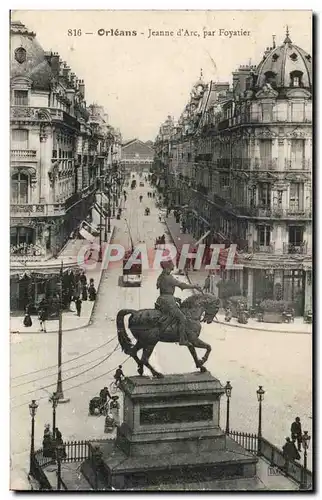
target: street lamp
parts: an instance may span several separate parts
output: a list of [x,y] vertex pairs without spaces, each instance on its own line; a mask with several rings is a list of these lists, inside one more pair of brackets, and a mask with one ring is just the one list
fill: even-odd
[[59,398],[56,392],[54,392],[50,399],[50,401],[52,404],[53,416],[52,421],[53,435],[53,439],[55,439],[56,420],[56,410],[59,400]]
[[230,381],[227,381],[225,388],[225,391],[227,399],[227,403],[226,420],[226,433],[228,436],[229,432],[229,426],[230,408],[230,402],[232,387],[230,383]]
[[30,470],[29,474],[33,475],[32,474],[33,467],[34,449],[34,439],[35,421],[35,417],[38,406],[38,405],[35,400],[31,400],[33,401],[29,404],[29,408],[31,419],[31,435],[30,456]]
[[308,450],[311,438],[308,434],[308,431],[304,431],[304,432],[302,436],[302,445],[304,449],[304,466],[302,470],[302,474],[300,488],[302,490],[306,490],[307,488],[307,450]]
[[257,455],[260,456],[261,454],[261,449],[262,429],[262,402],[264,398],[265,391],[263,390],[262,386],[259,386],[259,389],[256,391],[259,404],[259,412],[258,431],[258,448]]

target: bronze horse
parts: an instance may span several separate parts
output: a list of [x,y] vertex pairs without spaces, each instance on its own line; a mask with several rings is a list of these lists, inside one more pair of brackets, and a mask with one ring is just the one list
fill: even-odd
[[[144,365],[148,368],[155,377],[163,377],[163,375],[155,370],[149,363],[149,359],[157,343],[161,342],[174,343],[179,342],[179,335],[176,323],[169,324],[166,317],[162,316],[161,312],[156,309],[143,309],[138,311],[130,309],[123,309],[118,312],[116,320],[117,325],[118,339],[122,349],[126,354],[131,356],[138,363],[138,374],[143,375]],[[211,294],[193,294],[181,303],[181,309],[187,318],[187,335],[188,339],[191,344],[188,348],[195,362],[196,366],[202,372],[206,371],[204,365],[210,354],[211,350],[211,346],[199,339],[202,321],[210,324],[216,316],[219,309],[218,300]],[[126,331],[124,321],[125,316],[130,314],[128,327],[134,337],[137,341],[134,346]],[[198,359],[195,348],[205,349],[206,353],[202,359]],[[138,359],[137,352],[143,348],[142,358]],[[163,322],[167,323],[164,328]]]

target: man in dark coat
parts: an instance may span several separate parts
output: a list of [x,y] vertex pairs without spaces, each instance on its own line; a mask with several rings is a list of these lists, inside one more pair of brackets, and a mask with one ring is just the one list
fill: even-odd
[[287,472],[289,466],[289,462],[292,461],[299,460],[300,456],[293,441],[292,442],[288,436],[284,445],[282,449],[284,458],[285,458],[285,471]]
[[75,299],[75,303],[77,315],[79,318],[81,314],[81,308],[82,302],[80,298],[81,297],[76,297]]
[[302,435],[302,431],[300,419],[299,417],[296,417],[294,422],[292,423],[291,428],[291,433],[292,441],[296,441],[297,443],[298,451],[301,452]]

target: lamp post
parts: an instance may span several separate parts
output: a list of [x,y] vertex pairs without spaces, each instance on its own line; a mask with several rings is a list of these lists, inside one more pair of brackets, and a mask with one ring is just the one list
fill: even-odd
[[56,453],[57,471],[57,490],[60,491],[61,489],[61,460],[64,447],[62,444],[58,444],[56,447]]
[[[110,221],[111,213],[110,200],[110,196],[111,184],[108,182],[105,184],[107,189],[108,195],[108,205],[107,216],[107,220],[108,224],[107,231],[110,235],[111,231],[111,219]],[[105,230],[106,228],[106,223],[105,225]],[[107,238],[104,240],[107,241]],[[106,222],[106,219],[105,220]]]
[[52,409],[53,413],[52,418],[53,438],[54,439],[55,439],[56,419],[56,410],[58,403],[59,399],[57,394],[58,393],[54,392],[50,399],[50,401],[52,404]]
[[301,479],[300,490],[306,490],[307,488],[307,450],[308,450],[311,438],[308,434],[308,431],[304,431],[303,435],[302,436],[302,444],[304,451],[304,466],[302,470]]
[[225,391],[227,399],[227,403],[226,420],[226,433],[228,436],[229,432],[229,427],[230,409],[230,400],[232,388],[230,381],[227,381],[225,388]]
[[261,454],[261,449],[262,429],[262,402],[264,398],[265,391],[263,390],[262,386],[259,386],[259,389],[256,391],[259,404],[259,411],[258,430],[258,448],[257,455],[260,456]]
[[31,434],[30,455],[30,470],[29,474],[33,475],[32,474],[33,468],[34,448],[34,441],[35,421],[35,417],[38,406],[38,405],[35,400],[31,400],[33,401],[29,404],[29,408],[31,419]]
[[101,262],[102,262],[102,186],[99,187],[101,187],[100,196],[100,214],[99,233],[99,250],[98,261]]

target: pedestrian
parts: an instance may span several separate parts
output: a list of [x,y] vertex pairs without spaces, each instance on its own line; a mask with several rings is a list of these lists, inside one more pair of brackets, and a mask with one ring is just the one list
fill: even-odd
[[89,298],[90,301],[95,301],[96,299],[96,290],[94,284],[94,280],[95,279],[91,278],[88,290]]
[[210,275],[209,273],[207,277],[206,277],[203,289],[206,293],[210,293]]
[[76,308],[77,316],[80,317],[81,313],[82,302],[80,298],[81,297],[76,297],[75,300],[75,304]]
[[40,307],[38,312],[38,316],[40,324],[40,331],[42,331],[46,333],[46,321],[47,317],[46,313],[46,309],[43,305],[43,307]]
[[58,445],[62,446],[62,449],[61,453],[60,458],[66,458],[66,452],[62,436],[62,434],[56,426],[55,431],[55,443],[56,447]]
[[292,441],[298,442],[297,443],[298,451],[301,452],[302,435],[302,431],[300,419],[299,417],[296,417],[294,422],[292,423],[291,428],[291,433]]
[[47,458],[54,458],[54,449],[52,436],[50,430],[50,424],[46,424],[45,427],[44,432],[42,445],[43,449],[43,456]]
[[285,463],[284,467],[286,473],[288,470],[290,460],[291,461],[292,461],[300,459],[300,457],[299,453],[296,448],[295,444],[293,443],[289,437],[286,437],[286,441],[283,447],[282,446],[283,456],[285,460]]
[[32,322],[30,314],[30,304],[29,304],[26,306],[24,319],[23,321],[23,325],[26,327],[30,327],[32,326]]

